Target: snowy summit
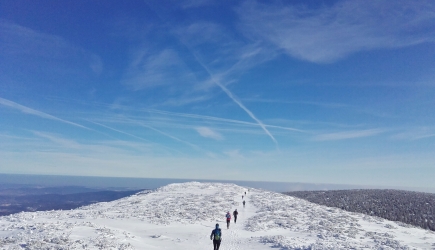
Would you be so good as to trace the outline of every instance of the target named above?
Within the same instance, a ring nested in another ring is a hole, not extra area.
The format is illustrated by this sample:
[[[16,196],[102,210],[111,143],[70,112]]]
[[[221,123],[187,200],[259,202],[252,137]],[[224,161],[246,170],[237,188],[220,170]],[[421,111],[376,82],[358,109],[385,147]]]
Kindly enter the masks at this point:
[[[0,249],[190,249],[214,249],[209,237],[217,222],[222,229],[222,237],[221,250],[248,249],[252,250],[267,249],[435,249],[435,233],[430,231],[411,226],[361,214],[347,212],[342,210],[318,205],[296,198],[277,193],[229,184],[188,182],[181,184],[172,184],[153,191],[145,191],[113,202],[99,203],[67,211],[26,212],[0,217]],[[226,228],[225,215],[229,210],[231,215],[236,208],[239,213],[236,225],[232,219],[229,229]],[[247,206],[241,205],[244,199]]]

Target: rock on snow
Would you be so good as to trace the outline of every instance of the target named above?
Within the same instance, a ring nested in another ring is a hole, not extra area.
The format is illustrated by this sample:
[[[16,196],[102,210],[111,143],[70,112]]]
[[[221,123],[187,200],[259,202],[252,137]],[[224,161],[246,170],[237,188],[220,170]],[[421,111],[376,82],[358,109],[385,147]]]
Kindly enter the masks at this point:
[[[67,211],[26,212],[0,217],[0,249],[194,249],[211,249],[212,245],[209,236],[216,223],[220,224],[223,231],[221,250],[251,249],[249,250],[265,249],[435,249],[435,233],[430,231],[403,224],[361,214],[353,213],[318,205],[296,198],[277,193],[256,189],[250,189],[231,184],[189,182],[189,183],[167,185],[154,191],[144,191],[128,197],[107,203],[99,203]],[[238,224],[231,223],[230,229],[226,229],[224,214],[237,208],[239,212]],[[242,195],[247,190],[246,207],[242,206]]]

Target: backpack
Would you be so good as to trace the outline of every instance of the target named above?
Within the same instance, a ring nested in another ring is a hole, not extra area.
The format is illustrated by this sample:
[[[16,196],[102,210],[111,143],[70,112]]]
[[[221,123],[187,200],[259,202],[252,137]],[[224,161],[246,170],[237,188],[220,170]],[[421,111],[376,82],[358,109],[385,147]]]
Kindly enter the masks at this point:
[[[214,240],[221,240],[221,230],[219,229],[215,229],[214,232]]]

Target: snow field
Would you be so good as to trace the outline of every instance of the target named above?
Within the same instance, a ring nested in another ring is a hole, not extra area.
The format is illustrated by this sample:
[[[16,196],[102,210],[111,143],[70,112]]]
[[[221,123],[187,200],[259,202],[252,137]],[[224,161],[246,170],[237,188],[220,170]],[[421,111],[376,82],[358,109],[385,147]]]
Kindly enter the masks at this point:
[[[216,223],[220,224],[223,232],[221,250],[300,249],[435,249],[435,233],[401,223],[397,223],[370,216],[348,212],[318,205],[296,198],[277,193],[254,189],[249,189],[246,199],[246,207],[243,208],[241,195],[248,189],[231,184],[188,182],[190,183],[172,184],[153,191],[145,191],[116,201],[95,204],[68,211],[29,212],[0,217],[0,249],[184,249],[195,250],[212,249],[210,234]],[[239,212],[237,224],[232,220],[230,229],[226,229],[225,215],[227,211],[233,212],[236,207]]]

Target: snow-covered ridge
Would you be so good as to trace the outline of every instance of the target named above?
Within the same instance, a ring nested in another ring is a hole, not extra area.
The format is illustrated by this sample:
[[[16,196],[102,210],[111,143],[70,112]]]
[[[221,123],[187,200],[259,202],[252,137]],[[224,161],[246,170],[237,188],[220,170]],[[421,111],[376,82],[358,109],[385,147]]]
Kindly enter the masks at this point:
[[[211,246],[209,235],[217,221],[224,228],[225,211],[232,211],[237,208],[239,212],[238,224],[231,224],[230,229],[223,229],[223,239],[221,249],[271,249],[275,247],[279,249],[435,249],[435,234],[430,231],[373,217],[318,205],[296,198],[276,193],[250,188],[246,198],[246,209],[241,205],[242,197],[247,188],[231,184],[189,182],[189,183],[167,185],[154,191],[146,191],[111,202],[94,204],[73,210],[63,211],[27,212],[0,217],[0,249],[165,249],[205,249]]]
[[[287,249],[406,249],[411,249],[419,246],[415,243],[412,248],[405,243],[409,235],[421,230],[406,224],[388,221],[378,217],[374,217],[356,213],[346,212],[337,208],[332,208],[311,203],[301,199],[271,192],[264,192],[253,194],[251,198],[252,203],[258,208],[257,213],[246,225],[246,229],[252,231],[278,229],[284,228],[294,232],[306,233],[307,237],[302,238],[286,237],[282,235],[275,235],[262,237],[262,242],[272,243],[276,247]],[[423,230],[427,236],[423,236],[420,240],[426,240],[426,237],[433,237],[435,234],[430,231]],[[435,249],[434,243],[431,249]],[[396,230],[400,228],[404,231]]]

